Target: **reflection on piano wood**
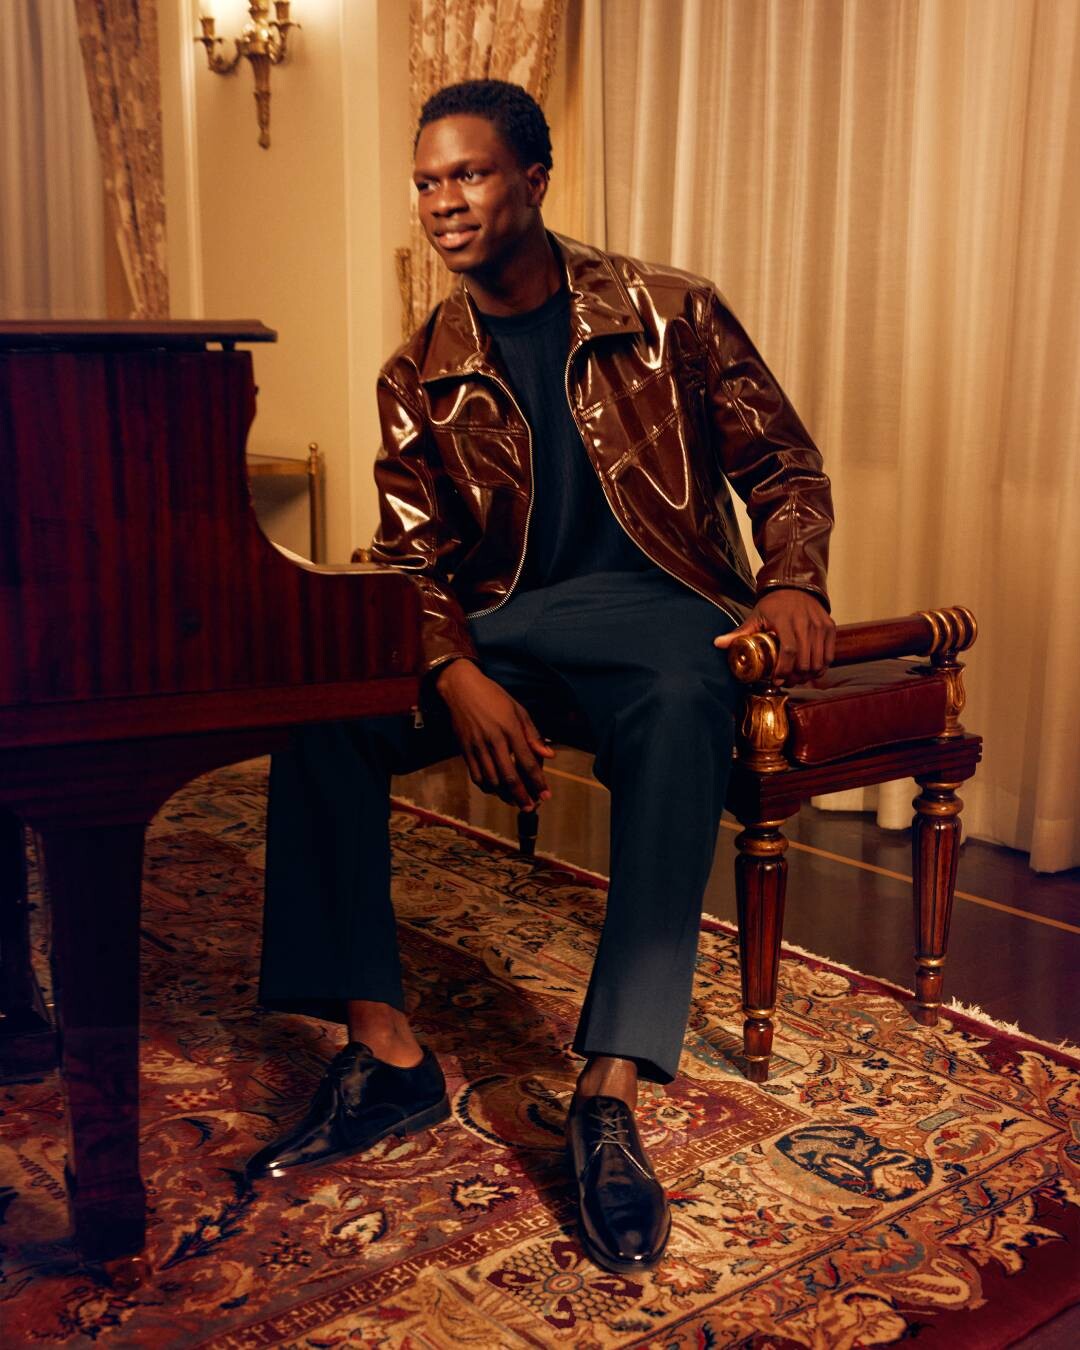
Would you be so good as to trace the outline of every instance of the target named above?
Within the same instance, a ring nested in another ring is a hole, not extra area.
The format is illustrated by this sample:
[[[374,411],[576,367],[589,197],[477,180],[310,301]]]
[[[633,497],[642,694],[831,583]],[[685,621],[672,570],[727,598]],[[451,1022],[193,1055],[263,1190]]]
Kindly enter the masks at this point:
[[[282,746],[297,723],[408,710],[417,696],[419,598],[409,577],[367,565],[323,567],[291,561],[264,539],[250,509],[243,448],[256,406],[251,357],[236,344],[274,340],[261,323],[0,324],[0,1010],[0,1056],[24,1071],[40,1063],[43,1046],[58,1055],[69,1119],[68,1187],[76,1237],[86,1256],[102,1259],[140,1251],[144,1235],[144,1192],[138,1169],[138,931],[144,830],[154,813],[189,777]],[[52,914],[57,1031],[48,1030],[28,963],[22,824],[36,832]]]

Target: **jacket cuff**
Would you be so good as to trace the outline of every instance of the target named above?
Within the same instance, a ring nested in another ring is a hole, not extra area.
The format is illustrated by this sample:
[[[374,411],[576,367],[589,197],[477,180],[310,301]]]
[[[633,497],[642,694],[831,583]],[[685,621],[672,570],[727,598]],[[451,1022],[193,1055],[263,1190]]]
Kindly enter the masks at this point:
[[[422,675],[425,680],[429,681],[434,678],[443,667],[459,659],[469,660],[479,665],[479,657],[475,650],[463,651],[440,654],[441,655],[426,660]]]
[[[424,626],[429,630],[422,633],[423,664],[421,675],[427,679],[445,665],[456,659],[468,659],[479,664],[479,655],[466,626],[450,623],[441,616],[436,623]]]
[[[760,599],[770,591],[782,589],[791,589],[804,591],[812,595],[822,603],[827,612],[831,612],[831,603],[828,595],[824,588],[812,582],[807,581],[778,579],[758,582],[756,593],[756,599]]]

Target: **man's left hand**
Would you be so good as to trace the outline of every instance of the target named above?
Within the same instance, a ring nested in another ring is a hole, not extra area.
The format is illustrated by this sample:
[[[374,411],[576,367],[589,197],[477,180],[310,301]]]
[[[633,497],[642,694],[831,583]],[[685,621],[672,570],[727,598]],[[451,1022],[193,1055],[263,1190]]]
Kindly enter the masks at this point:
[[[777,588],[768,591],[759,599],[745,621],[733,631],[714,639],[714,646],[724,651],[738,637],[764,631],[776,632],[781,647],[775,674],[777,682],[796,683],[821,676],[833,661],[836,625],[821,602],[809,592],[796,589]]]

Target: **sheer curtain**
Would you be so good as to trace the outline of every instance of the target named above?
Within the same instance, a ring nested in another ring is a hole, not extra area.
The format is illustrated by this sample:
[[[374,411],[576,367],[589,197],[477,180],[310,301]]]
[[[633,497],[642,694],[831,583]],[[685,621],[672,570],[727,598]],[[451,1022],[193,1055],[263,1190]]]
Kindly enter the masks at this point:
[[[710,275],[731,300],[818,441],[834,479],[838,520],[830,572],[834,611],[840,621],[887,616],[937,604],[965,603],[980,619],[981,636],[968,658],[966,723],[986,736],[984,763],[963,792],[968,831],[1030,851],[1032,867],[1049,872],[1080,864],[1080,746],[1075,699],[1080,643],[1080,143],[1080,3],[1064,0],[579,0],[570,13],[565,101],[552,111],[578,184],[560,197],[565,223],[593,241]],[[845,793],[845,807],[877,806],[883,824],[910,822],[909,784],[883,788],[879,802]]]
[[[70,0],[4,0],[0,7],[0,317],[11,319],[74,318],[100,317],[105,311],[104,233],[102,180],[74,14]]]

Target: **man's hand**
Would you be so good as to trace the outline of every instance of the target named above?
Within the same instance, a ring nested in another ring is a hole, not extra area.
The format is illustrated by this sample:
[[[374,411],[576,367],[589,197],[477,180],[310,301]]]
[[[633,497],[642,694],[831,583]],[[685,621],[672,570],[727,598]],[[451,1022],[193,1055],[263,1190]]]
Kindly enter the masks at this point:
[[[551,795],[545,779],[541,760],[553,757],[556,752],[544,742],[527,711],[497,683],[486,676],[471,660],[461,658],[448,663],[436,676],[435,687],[450,711],[453,727],[473,782],[484,791],[497,794],[504,801],[526,811],[534,810]]]
[[[808,592],[796,589],[777,588],[768,591],[761,597],[745,621],[737,629],[714,640],[714,647],[725,650],[738,637],[762,631],[775,631],[780,643],[780,655],[776,670],[777,682],[796,683],[822,675],[833,660],[836,625],[820,601]]]

